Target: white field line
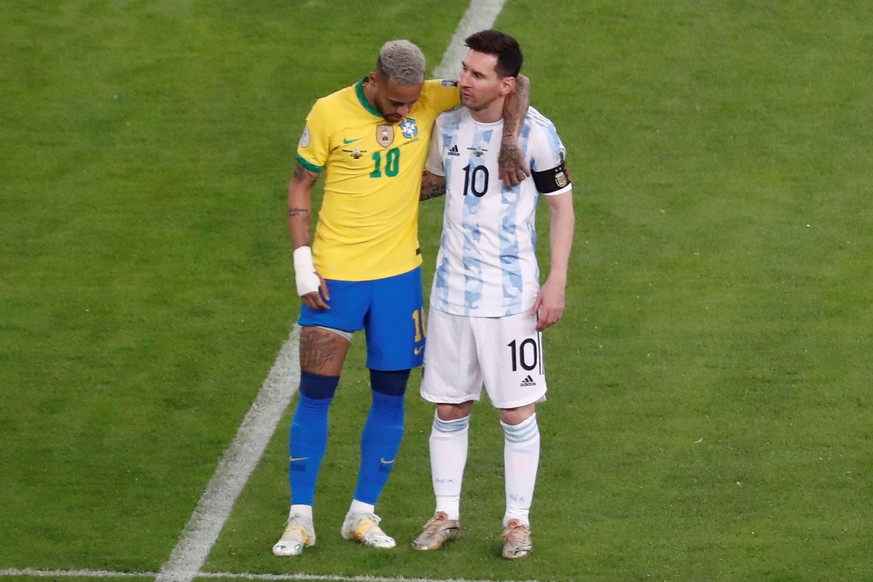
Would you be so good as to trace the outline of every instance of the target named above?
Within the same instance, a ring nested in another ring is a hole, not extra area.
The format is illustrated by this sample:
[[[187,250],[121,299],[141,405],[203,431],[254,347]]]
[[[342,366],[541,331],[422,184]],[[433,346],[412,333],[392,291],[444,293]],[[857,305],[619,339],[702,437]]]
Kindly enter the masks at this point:
[[[296,325],[292,330],[289,338],[282,347],[252,406],[246,415],[233,441],[226,451],[198,503],[176,546],[156,577],[157,582],[189,582],[197,576],[231,512],[234,504],[260,459],[290,401],[299,380],[299,364],[297,355],[299,346],[299,329]]]
[[[296,326],[289,340],[283,347],[255,402],[243,422],[234,441],[226,452],[167,562],[162,567],[157,577],[157,582],[189,582],[198,575],[237,499],[272,436],[278,422],[288,405],[299,377],[299,366],[296,356],[299,337]],[[505,0],[471,0],[443,56],[442,62],[435,74],[459,69],[458,65],[465,54],[463,39],[474,32],[491,27],[505,4]]]
[[[168,560],[157,573],[130,573],[95,570],[0,569],[0,577],[8,577],[153,578],[159,582],[190,582],[197,578],[228,578],[254,580],[365,582],[435,582],[430,579],[420,578],[356,576],[352,577],[299,574],[282,575],[233,573],[206,573],[200,571],[232,510],[234,504],[260,459],[290,401],[299,380],[299,365],[297,357],[300,330],[295,326],[279,354],[255,401],[245,417],[234,440],[226,451]],[[491,27],[507,0],[472,0],[454,33],[441,62],[433,71],[435,78],[455,78],[460,70],[460,63],[467,52],[462,40],[474,32]],[[473,580],[444,579],[438,582],[486,582]]]
[[[82,578],[154,578],[157,574],[153,572],[138,572],[134,573],[124,572],[117,572],[101,570],[42,570],[26,568],[22,569],[0,569],[0,577],[34,577],[57,578],[71,577]]]
[[[443,78],[458,79],[461,67],[461,62],[468,50],[464,45],[464,39],[471,34],[481,30],[491,28],[507,0],[472,0],[455,31],[439,65],[434,70],[432,75],[436,78]]]

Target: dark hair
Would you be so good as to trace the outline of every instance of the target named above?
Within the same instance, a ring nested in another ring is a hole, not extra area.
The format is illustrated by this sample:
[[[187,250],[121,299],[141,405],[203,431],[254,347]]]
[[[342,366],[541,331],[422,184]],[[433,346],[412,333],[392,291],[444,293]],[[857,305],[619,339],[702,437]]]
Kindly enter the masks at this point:
[[[495,70],[500,77],[510,76],[515,77],[519,74],[523,61],[523,55],[519,44],[512,36],[496,30],[490,29],[472,34],[465,39],[465,45],[472,50],[497,56],[498,61]]]

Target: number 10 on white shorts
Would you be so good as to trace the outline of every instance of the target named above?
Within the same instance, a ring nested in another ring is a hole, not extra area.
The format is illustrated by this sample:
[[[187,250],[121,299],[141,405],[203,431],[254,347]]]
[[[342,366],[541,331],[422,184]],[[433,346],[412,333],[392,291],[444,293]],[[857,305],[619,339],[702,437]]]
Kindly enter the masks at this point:
[[[471,317],[454,315],[432,308],[428,315],[428,326],[421,394],[424,399],[436,403],[458,403],[480,400],[483,386],[495,408],[512,408],[545,400],[546,386],[541,333],[536,331],[536,318],[527,312],[501,317]]]

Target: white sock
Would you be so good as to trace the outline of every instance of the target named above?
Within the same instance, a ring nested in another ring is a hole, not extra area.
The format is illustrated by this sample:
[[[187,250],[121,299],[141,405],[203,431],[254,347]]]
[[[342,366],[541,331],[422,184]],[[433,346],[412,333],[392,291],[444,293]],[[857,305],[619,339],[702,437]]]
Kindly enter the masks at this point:
[[[463,475],[466,463],[469,432],[469,415],[461,419],[449,421],[441,420],[435,415],[429,442],[433,485],[436,501],[436,512],[445,512],[450,520],[458,520],[460,515],[460,499]]]
[[[348,512],[346,516],[358,513],[375,514],[375,505],[369,504],[353,499]]]
[[[504,446],[506,512],[504,518],[505,527],[512,519],[529,526],[529,516],[535,485],[540,453],[540,436],[535,414],[517,425],[508,425],[501,421],[501,425],[504,431]]]
[[[292,504],[290,507],[289,517],[296,515],[302,516],[310,519],[311,520],[313,516],[313,509],[311,505]]]

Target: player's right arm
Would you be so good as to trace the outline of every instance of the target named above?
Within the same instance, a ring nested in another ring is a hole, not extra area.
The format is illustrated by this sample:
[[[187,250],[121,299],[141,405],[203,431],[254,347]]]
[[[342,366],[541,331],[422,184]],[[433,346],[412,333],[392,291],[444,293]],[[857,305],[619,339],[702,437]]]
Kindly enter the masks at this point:
[[[530,79],[520,73],[516,79],[515,90],[510,93],[505,100],[503,113],[504,125],[501,148],[498,155],[498,175],[506,187],[511,187],[518,184],[530,175],[530,170],[518,142],[518,138],[529,107]]]
[[[319,174],[306,168],[298,160],[289,186],[288,197],[288,222],[294,257],[295,279],[298,293],[303,303],[313,309],[329,309],[323,298],[329,299],[327,286],[314,267],[310,243],[311,239],[312,191]]]
[[[446,181],[444,176],[436,175],[424,169],[422,180],[420,195],[420,201],[423,201],[445,195],[446,191]]]
[[[443,122],[442,116],[435,122],[434,129],[429,146],[428,154],[422,176],[420,195],[420,202],[438,197],[446,194],[447,188],[441,150],[442,150]]]

